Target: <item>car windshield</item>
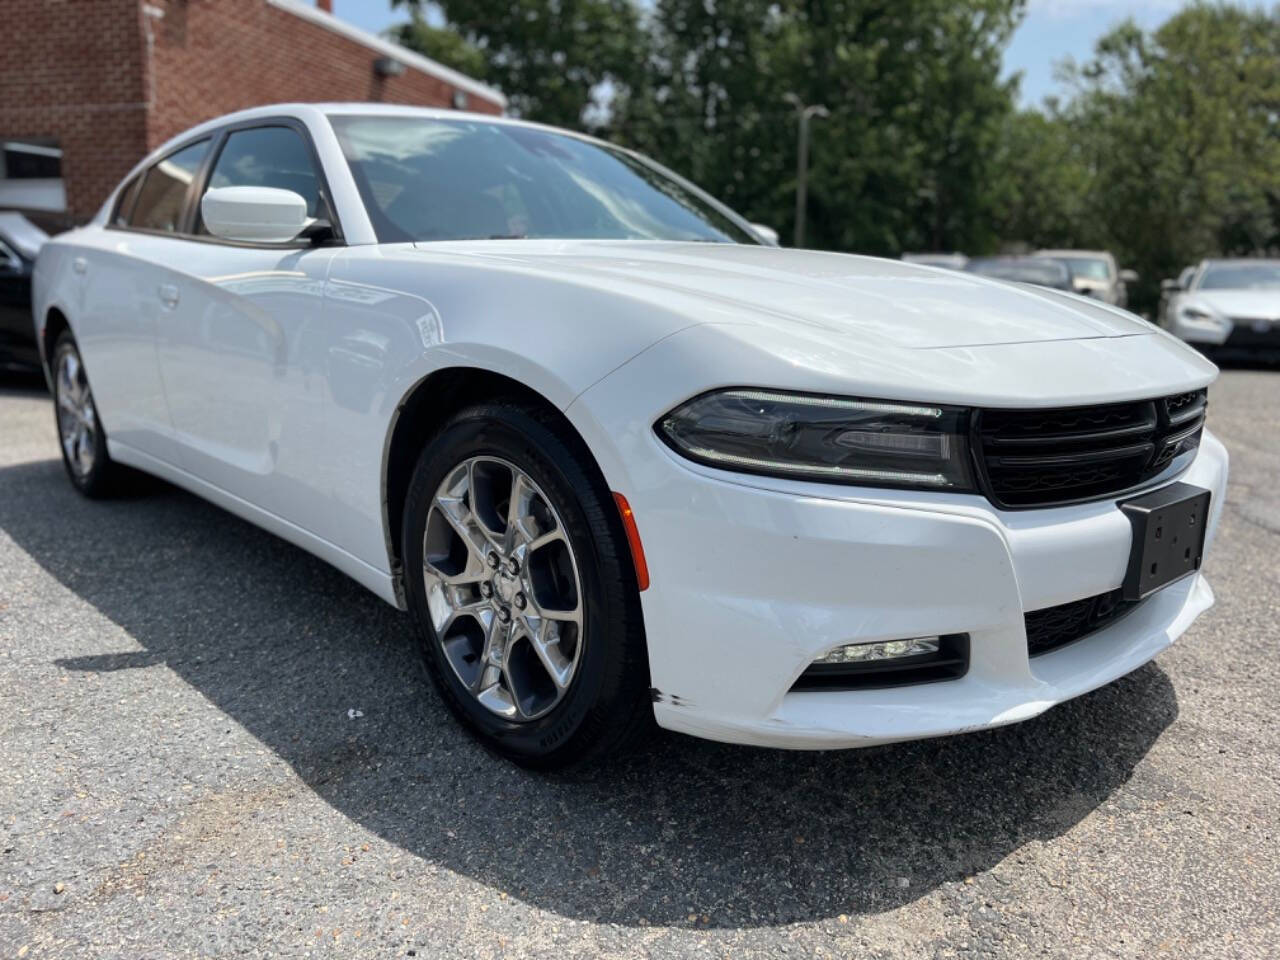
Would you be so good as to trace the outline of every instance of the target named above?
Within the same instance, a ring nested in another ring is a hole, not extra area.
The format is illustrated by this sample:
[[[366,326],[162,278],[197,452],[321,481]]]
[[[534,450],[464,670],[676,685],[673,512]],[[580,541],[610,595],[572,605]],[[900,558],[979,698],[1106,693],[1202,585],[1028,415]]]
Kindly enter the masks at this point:
[[[1280,263],[1271,263],[1229,264],[1212,264],[1207,267],[1198,284],[1198,289],[1280,289]]]
[[[754,235],[678,179],[627,151],[546,130],[484,120],[345,115],[330,118],[380,242],[539,238],[574,239],[636,239],[759,244]]]
[[[1057,259],[1066,265],[1072,278],[1107,281],[1111,279],[1110,264],[1106,259],[1088,257],[1058,257]]]
[[[973,260],[967,265],[967,270],[981,275],[999,279],[1045,285],[1058,285],[1065,286],[1069,280],[1068,272],[1065,266],[1055,261],[1042,259],[1008,260],[1004,259]]]

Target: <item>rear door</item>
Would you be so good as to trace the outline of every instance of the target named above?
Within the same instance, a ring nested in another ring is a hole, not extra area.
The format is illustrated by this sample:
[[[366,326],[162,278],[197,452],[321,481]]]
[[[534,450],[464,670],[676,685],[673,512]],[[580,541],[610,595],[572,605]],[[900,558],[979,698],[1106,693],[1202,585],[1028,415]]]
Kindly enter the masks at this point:
[[[213,141],[207,136],[181,146],[139,174],[125,187],[106,227],[80,231],[72,265],[82,284],[82,306],[73,326],[109,439],[177,466],[181,461],[157,363],[156,336],[158,327],[170,321],[177,303],[174,294],[183,281],[183,241],[180,236],[193,187]]]
[[[207,482],[315,533],[323,533],[319,519],[331,514],[324,481],[324,372],[326,344],[322,313],[325,276],[334,250],[304,240],[286,244],[259,244],[225,241],[210,235],[202,222],[196,198],[182,257],[184,269],[177,306],[162,318],[157,330],[160,371],[186,469]],[[216,141],[198,196],[211,187],[266,186],[291,190],[307,200],[309,216],[335,224],[323,178],[305,127],[286,118],[230,127]]]

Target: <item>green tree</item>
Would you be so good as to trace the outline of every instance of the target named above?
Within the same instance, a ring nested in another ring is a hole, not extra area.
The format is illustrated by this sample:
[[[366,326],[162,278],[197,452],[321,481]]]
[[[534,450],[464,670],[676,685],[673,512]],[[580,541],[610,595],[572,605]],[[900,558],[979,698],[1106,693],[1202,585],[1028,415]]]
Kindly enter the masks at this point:
[[[1002,49],[1020,16],[1023,0],[781,0],[657,0],[652,19],[653,51],[645,78],[617,103],[613,136],[663,159],[754,219],[770,223],[787,236],[793,222],[796,116],[782,98],[787,91],[830,108],[830,118],[815,121],[811,157],[808,246],[896,254],[904,249],[987,248],[996,242],[988,214],[992,197],[987,172],[1003,122],[1012,107],[1013,86],[999,81]]]
[[[409,22],[392,27],[389,32],[391,38],[402,45],[442,64],[479,80],[486,80],[488,73],[488,62],[485,54],[454,29],[432,25],[416,10]]]
[[[1004,122],[989,172],[993,184],[992,229],[1003,252],[1020,252],[1042,247],[1090,247],[1107,242],[1101,226],[1089,213],[1089,193],[1092,181],[1090,159],[1078,130],[1059,116],[1037,110],[1024,110],[1009,114]]]
[[[421,23],[428,15],[442,19],[444,26],[424,34],[413,31],[400,42],[431,55],[417,43],[421,40],[447,48],[446,55],[474,50],[483,58],[484,68],[477,72],[507,94],[510,113],[530,119],[570,127],[599,126],[608,121],[610,94],[629,85],[646,59],[646,36],[638,7],[629,0],[444,0],[393,0],[393,5],[409,8]],[[452,34],[455,39],[444,40],[439,33]]]
[[[1160,279],[1207,255],[1259,253],[1280,244],[1280,24],[1280,11],[1195,3],[1148,35],[1129,22],[1100,39],[1093,59],[1067,71],[1078,92],[1063,112],[1063,120],[1082,146],[1091,178],[1082,218],[1098,223],[1103,240],[1142,274],[1139,302],[1153,303]]]

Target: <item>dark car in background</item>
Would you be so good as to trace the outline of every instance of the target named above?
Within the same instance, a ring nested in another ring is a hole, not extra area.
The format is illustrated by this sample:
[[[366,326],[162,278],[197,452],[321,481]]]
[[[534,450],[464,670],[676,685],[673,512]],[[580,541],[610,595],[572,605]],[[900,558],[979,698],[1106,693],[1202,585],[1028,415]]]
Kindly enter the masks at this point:
[[[36,256],[47,235],[20,213],[0,212],[0,371],[36,372],[41,368],[35,338],[31,304],[31,277]]]
[[[1073,291],[1072,277],[1066,265],[1058,261],[1034,257],[1004,256],[970,259],[964,269],[982,276],[1000,280],[1032,284],[1067,291]]]

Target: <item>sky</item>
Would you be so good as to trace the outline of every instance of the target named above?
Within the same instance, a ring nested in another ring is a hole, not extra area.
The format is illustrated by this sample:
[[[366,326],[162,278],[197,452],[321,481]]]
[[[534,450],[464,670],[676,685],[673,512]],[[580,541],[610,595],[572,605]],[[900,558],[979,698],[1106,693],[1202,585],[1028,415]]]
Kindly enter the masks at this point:
[[[1054,64],[1069,56],[1080,62],[1090,55],[1095,41],[1110,28],[1130,16],[1147,30],[1158,25],[1183,5],[1184,0],[1028,0],[1027,14],[1005,54],[1005,75],[1020,71],[1023,75],[1021,90],[1023,105],[1038,105],[1046,95],[1063,92],[1054,80]],[[334,0],[334,11],[337,16],[372,32],[380,32],[392,24],[408,18],[402,10],[392,12],[389,0]]]

